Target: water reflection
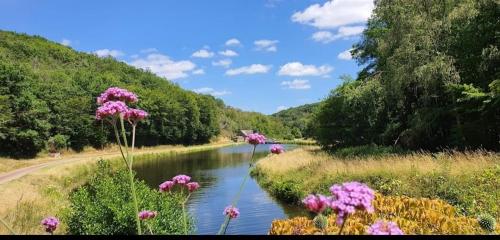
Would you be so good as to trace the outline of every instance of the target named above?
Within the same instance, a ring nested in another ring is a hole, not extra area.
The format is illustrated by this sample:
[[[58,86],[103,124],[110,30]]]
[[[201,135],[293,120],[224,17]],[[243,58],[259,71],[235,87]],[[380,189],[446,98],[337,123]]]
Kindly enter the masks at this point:
[[[237,191],[243,178],[248,172],[248,166],[252,148],[251,144],[234,146],[199,152],[164,155],[160,157],[151,157],[138,161],[135,167],[138,177],[154,188],[164,181],[169,179],[178,174],[186,174],[192,176],[194,180],[200,182],[201,188],[194,193],[188,204],[189,211],[195,216],[198,234],[215,234],[218,230],[224,219],[222,212],[225,206],[229,204]],[[230,223],[227,234],[266,234],[273,219],[291,217],[303,213],[302,209],[284,204],[274,199],[258,185],[254,179],[250,179],[245,187],[238,205],[241,213],[240,217]],[[269,152],[269,145],[259,145],[256,151],[256,158],[265,157]],[[285,149],[290,149],[295,146],[287,145]]]

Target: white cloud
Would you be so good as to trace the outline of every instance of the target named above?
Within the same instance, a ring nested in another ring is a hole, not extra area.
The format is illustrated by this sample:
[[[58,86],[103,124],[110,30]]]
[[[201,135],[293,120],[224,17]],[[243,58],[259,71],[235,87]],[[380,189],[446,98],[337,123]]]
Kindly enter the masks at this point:
[[[374,0],[330,0],[322,5],[318,4],[313,4],[301,12],[297,12],[292,15],[292,21],[313,26],[320,29],[330,29],[342,26],[359,23],[366,22],[368,18],[369,18],[374,7]]]
[[[264,40],[258,40],[254,42],[255,46],[256,46],[256,50],[261,51],[276,52],[277,50],[277,46],[276,46],[279,41],[277,40],[268,40],[262,39]]]
[[[209,51],[205,49],[202,49],[197,51],[192,54],[192,57],[201,58],[210,58],[214,56],[214,53]]]
[[[226,68],[227,68],[232,64],[232,60],[230,59],[224,59],[214,62],[212,62],[212,65],[215,66],[220,66]]]
[[[212,88],[207,87],[203,87],[203,88],[194,89],[193,91],[197,93],[204,94],[208,94],[214,96],[222,96],[227,95],[232,93],[229,91],[224,90],[220,91],[217,91]]]
[[[280,84],[290,89],[304,90],[312,88],[311,87],[310,83],[309,85],[309,80],[306,80],[296,79],[292,81],[284,81]]]
[[[148,49],[143,49],[139,52],[145,54],[157,52],[159,51],[155,48],[146,48]]]
[[[288,109],[290,107],[282,106],[278,106],[277,109],[278,112],[281,111]]]
[[[185,60],[179,61],[175,61],[171,60],[168,56],[157,53],[152,53],[145,58],[133,60],[130,65],[143,69],[148,70],[154,73],[159,76],[164,77],[170,80],[173,80],[188,77],[188,72],[195,71],[196,65],[190,61]]]
[[[62,39],[61,44],[65,46],[70,46],[72,42],[71,40],[66,39]]]
[[[233,76],[233,75],[246,74],[254,74],[267,73],[271,68],[271,66],[267,65],[257,64],[253,64],[249,66],[239,67],[241,68],[231,69],[226,71],[226,75]]]
[[[101,49],[94,52],[98,57],[110,57],[117,58],[125,55],[122,51],[116,50],[105,49]]]
[[[319,31],[315,33],[312,35],[312,39],[318,42],[327,43],[343,38],[344,39],[358,35],[362,33],[365,27],[363,26],[354,26],[350,27],[340,27],[335,35],[328,31]]]
[[[240,41],[238,39],[234,38],[227,40],[225,44],[227,46],[237,46],[241,45]]]
[[[299,62],[291,62],[281,66],[281,67],[278,73],[278,75],[294,76],[324,76],[333,71],[333,68],[327,65],[324,65],[317,67],[313,65],[305,65]]]
[[[337,57],[342,60],[351,60],[352,58],[352,56],[350,52],[353,49],[348,49],[350,50],[346,50],[340,53],[339,53]]]
[[[191,74],[196,75],[201,75],[205,74],[205,71],[202,69],[197,69],[191,72],[193,73]]]
[[[218,53],[221,55],[228,57],[233,57],[238,56],[238,53],[234,51],[230,50],[227,50],[223,51],[219,51]]]

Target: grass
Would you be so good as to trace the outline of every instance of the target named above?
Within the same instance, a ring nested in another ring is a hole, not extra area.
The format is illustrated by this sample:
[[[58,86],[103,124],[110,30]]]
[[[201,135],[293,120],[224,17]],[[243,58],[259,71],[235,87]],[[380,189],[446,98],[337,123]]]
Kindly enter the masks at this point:
[[[450,151],[437,153],[418,152],[401,154],[388,153],[371,155],[343,156],[328,154],[324,152],[318,147],[304,147],[280,155],[276,155],[260,160],[252,174],[257,177],[258,181],[276,196],[286,201],[297,203],[306,195],[314,192],[327,193],[331,185],[348,181],[361,181],[385,195],[405,195],[411,197],[441,198],[453,205],[463,213],[469,215],[476,215],[482,212],[487,212],[498,218],[500,217],[500,174],[500,154],[485,151],[461,152]]]
[[[53,215],[60,217],[65,215],[69,204],[68,197],[70,192],[87,182],[88,178],[96,169],[96,162],[99,158],[97,154],[75,162],[67,164],[48,167],[7,183],[0,185],[0,215],[18,234],[44,234],[43,230],[40,225],[40,222],[44,217]],[[151,148],[147,151],[143,149],[136,152],[136,160],[139,161],[153,157],[160,157],[164,154],[174,153],[183,153],[201,151],[231,145],[235,143],[216,143],[189,147],[173,146],[166,146]],[[105,157],[116,167],[121,167],[123,163],[121,159],[118,155],[109,154]],[[62,222],[56,233],[63,234],[66,232],[66,227],[64,222]],[[9,234],[7,230],[0,224],[0,234]]]

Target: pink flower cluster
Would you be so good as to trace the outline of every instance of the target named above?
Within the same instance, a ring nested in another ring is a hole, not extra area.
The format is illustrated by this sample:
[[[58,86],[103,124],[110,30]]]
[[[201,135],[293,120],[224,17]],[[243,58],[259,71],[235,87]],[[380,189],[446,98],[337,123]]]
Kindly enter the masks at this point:
[[[97,103],[98,105],[102,105],[110,101],[119,101],[131,103],[134,103],[138,101],[138,97],[134,93],[127,91],[129,90],[119,88],[117,87],[113,87],[109,88],[104,92],[97,98]]]
[[[306,207],[309,211],[314,212],[318,214],[322,213],[329,205],[331,201],[332,200],[320,194],[314,195],[311,194],[306,197],[302,202]]]
[[[347,215],[352,214],[357,210],[365,210],[371,214],[374,210],[372,203],[374,199],[374,191],[364,184],[357,182],[348,182],[341,185],[336,184],[331,187],[330,191],[334,197],[330,204],[330,206],[335,213],[337,213],[337,224],[341,225]]]
[[[144,210],[140,212],[139,213],[138,215],[140,220],[146,220],[155,218],[157,216],[157,212],[156,211]]]
[[[148,116],[148,113],[142,110],[138,109],[128,109],[128,111],[126,111],[124,115],[124,119],[134,123],[138,122],[144,119]]]
[[[238,208],[232,206],[232,205],[228,205],[230,206],[227,206],[224,210],[223,214],[229,216],[230,219],[236,218],[238,217],[240,213]]]
[[[59,225],[59,221],[57,218],[53,217],[45,217],[41,222],[42,226],[44,227],[46,232],[51,233],[52,233],[56,230],[58,225]]]
[[[108,117],[117,117],[121,115],[119,114],[125,114],[128,112],[128,108],[124,102],[118,101],[109,101],[107,102],[106,102],[101,106],[97,108],[96,113],[96,120],[100,120],[104,119]]]
[[[370,226],[368,229],[367,233],[371,235],[404,235],[403,231],[400,229],[396,223],[392,222],[377,221],[377,222]]]
[[[187,187],[187,188],[189,192],[193,192],[197,190],[200,186],[199,183],[195,182],[190,182],[191,178],[190,176],[184,175],[178,175],[174,177],[173,176],[172,180],[166,181],[159,185],[159,188],[160,192],[164,192],[171,191],[172,189],[176,184]]]
[[[270,149],[271,153],[276,154],[280,154],[284,152],[284,148],[283,146],[278,144],[275,144],[271,146]]]
[[[248,134],[246,137],[246,141],[249,141],[247,142],[253,145],[264,144],[265,144],[266,138],[265,136],[257,133],[251,133],[253,134]]]

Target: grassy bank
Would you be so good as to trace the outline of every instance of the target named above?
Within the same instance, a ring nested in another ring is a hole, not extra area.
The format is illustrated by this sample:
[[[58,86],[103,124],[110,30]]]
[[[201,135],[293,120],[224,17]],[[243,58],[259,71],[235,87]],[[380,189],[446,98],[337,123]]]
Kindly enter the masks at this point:
[[[498,219],[500,215],[500,169],[500,155],[484,151],[466,152],[417,153],[364,155],[333,155],[325,153],[317,147],[304,147],[280,155],[276,155],[261,159],[252,173],[264,187],[277,197],[288,202],[297,203],[305,196],[310,193],[326,193],[331,185],[348,181],[361,181],[385,195],[434,198],[440,198],[451,204],[464,214],[473,216],[485,212],[492,214]]]
[[[77,187],[87,182],[88,178],[96,169],[96,161],[101,158],[97,154],[77,162],[45,168],[16,180],[0,185],[0,217],[4,218],[19,234],[40,234],[45,233],[40,226],[41,219],[52,214],[59,217],[65,215],[68,207],[68,196],[71,191]],[[235,143],[216,143],[189,147],[175,146],[169,146],[157,147],[148,151],[142,149],[137,152],[135,160],[140,162],[142,158],[160,157],[165,154],[195,152],[233,145]],[[122,166],[123,162],[117,155],[109,154],[103,158],[109,159],[114,167]],[[57,233],[65,233],[66,227],[63,220]],[[6,229],[0,225],[0,234],[4,234],[8,233]]]

